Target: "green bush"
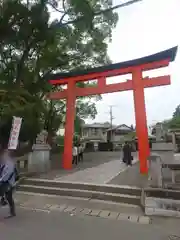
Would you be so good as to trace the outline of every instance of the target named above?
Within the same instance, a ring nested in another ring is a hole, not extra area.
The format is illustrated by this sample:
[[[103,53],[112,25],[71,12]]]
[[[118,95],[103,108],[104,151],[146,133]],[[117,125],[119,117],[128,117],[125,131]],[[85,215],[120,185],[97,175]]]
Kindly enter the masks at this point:
[[[53,146],[51,150],[51,153],[57,154],[58,153],[63,153],[64,149],[64,145],[60,145],[58,146]]]
[[[59,146],[64,145],[64,136],[59,135],[59,136],[56,137],[56,144]]]

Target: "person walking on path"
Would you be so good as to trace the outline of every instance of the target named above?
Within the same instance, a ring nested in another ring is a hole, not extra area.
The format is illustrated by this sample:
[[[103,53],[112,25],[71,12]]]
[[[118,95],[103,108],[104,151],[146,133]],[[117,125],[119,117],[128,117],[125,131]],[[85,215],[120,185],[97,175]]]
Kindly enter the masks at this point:
[[[125,145],[123,147],[123,162],[127,164],[127,166],[132,166],[132,154],[131,156],[132,149],[129,143],[127,142],[125,142]]]
[[[8,204],[6,200],[5,196],[4,194],[1,198],[0,202],[2,206],[6,206]],[[0,161],[0,177],[2,174],[2,172],[4,168],[4,163],[3,165]]]
[[[9,205],[10,211],[10,215],[7,217],[12,217],[16,216],[15,209],[15,204],[13,198],[13,191],[15,184],[15,164],[13,160],[10,155],[9,151],[1,145],[2,149],[1,148],[1,153],[0,160],[3,167],[0,177],[0,194],[2,198],[4,195]]]

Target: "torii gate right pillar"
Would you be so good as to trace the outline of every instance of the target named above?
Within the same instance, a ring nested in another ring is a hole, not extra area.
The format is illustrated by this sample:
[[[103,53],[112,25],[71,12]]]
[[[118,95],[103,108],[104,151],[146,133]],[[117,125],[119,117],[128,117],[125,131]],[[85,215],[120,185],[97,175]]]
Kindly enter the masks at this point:
[[[147,159],[150,153],[148,137],[147,121],[146,117],[146,113],[145,100],[143,83],[142,74],[142,70],[138,67],[134,69],[132,73],[133,85],[134,105],[135,110],[136,128],[136,132],[138,140],[138,147],[139,159],[141,159],[140,164],[140,172],[144,174],[148,174],[148,168]]]

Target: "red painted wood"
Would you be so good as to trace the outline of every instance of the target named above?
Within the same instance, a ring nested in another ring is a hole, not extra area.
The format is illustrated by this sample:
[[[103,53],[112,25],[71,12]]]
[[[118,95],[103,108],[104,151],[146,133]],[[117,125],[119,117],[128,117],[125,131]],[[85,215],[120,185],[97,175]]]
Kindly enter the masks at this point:
[[[52,100],[65,99],[67,96],[67,90],[61,90],[63,91],[58,91],[49,93],[47,96],[47,98],[51,99]]]
[[[93,73],[80,76],[68,77],[70,78],[54,80],[53,79],[49,81],[52,85],[59,85],[66,84],[70,81],[76,81],[74,82],[83,81],[92,80],[97,79],[101,77],[110,77],[127,74],[132,73],[135,67],[127,67],[129,68],[116,69],[114,70],[97,73]],[[162,60],[164,61],[155,62],[142,65],[138,66],[141,70],[152,70],[158,68],[167,67],[169,64],[169,60]]]
[[[151,78],[143,78],[143,84],[144,88],[153,87],[162,86],[169,85],[171,84],[171,80],[169,75],[165,75],[167,76],[162,76]]]
[[[132,88],[132,81],[128,81],[128,82],[119,83],[106,85],[102,86],[83,88],[76,88],[76,92],[77,96],[85,96],[98,94],[111,93],[115,92],[131,90]]]
[[[141,65],[138,66],[138,69],[139,67],[142,71],[146,71],[160,68],[167,67],[169,65],[170,59],[165,59],[165,60],[154,62]]]
[[[117,92],[122,91],[133,90],[133,85],[132,80],[128,80],[127,82],[118,83],[106,85],[104,85],[104,81],[102,84],[101,78],[97,87],[93,87],[81,88],[76,87],[75,92],[77,97],[78,96],[86,96],[98,94],[109,93]],[[161,77],[149,78],[143,78],[142,83],[144,88],[160,86],[167,85],[171,84],[170,83],[170,76],[159,76]],[[55,100],[61,99],[65,99],[67,96],[67,90],[62,90],[64,91],[53,92],[48,95],[48,98]]]
[[[71,81],[71,82],[68,83],[67,93],[66,110],[66,115],[65,130],[64,147],[63,164],[63,168],[67,170],[72,169],[72,154],[73,144],[74,126],[75,107],[76,96],[75,93],[75,83]]]
[[[99,78],[98,79],[98,85],[97,83],[98,87],[99,88],[104,88],[106,85],[106,77],[101,77]]]
[[[66,169],[72,169],[72,155],[73,139],[74,127],[75,105],[75,101],[77,96],[84,96],[107,93],[116,92],[122,91],[133,90],[134,98],[135,113],[136,123],[136,128],[138,140],[139,149],[140,171],[142,173],[148,173],[147,158],[150,152],[149,148],[148,135],[146,116],[145,102],[144,95],[144,88],[167,85],[171,84],[170,83],[170,76],[163,76],[152,78],[146,78],[142,79],[142,74],[143,70],[149,70],[169,66],[169,60],[162,60],[164,61],[155,62],[142,65],[135,67],[130,67],[123,69],[119,69],[97,73],[88,74],[83,76],[70,77],[65,79],[55,80],[51,80],[50,83],[56,85],[68,84],[68,89],[62,91],[49,93],[48,97],[51,99],[67,99],[66,125],[65,126],[65,142],[63,162],[63,167]],[[106,77],[114,76],[119,75],[127,74],[132,72],[132,79],[122,83],[119,83],[106,85]],[[76,87],[76,82],[81,81],[93,80],[94,79],[98,79],[98,83],[96,87],[80,88]]]
[[[133,85],[134,105],[135,110],[136,126],[136,131],[138,142],[139,155],[140,163],[140,172],[143,174],[149,173],[148,172],[147,158],[150,151],[149,148],[148,133],[146,116],[145,101],[144,92],[144,88],[142,82],[142,74],[141,69],[137,68],[138,69],[134,69],[132,76],[133,76]]]

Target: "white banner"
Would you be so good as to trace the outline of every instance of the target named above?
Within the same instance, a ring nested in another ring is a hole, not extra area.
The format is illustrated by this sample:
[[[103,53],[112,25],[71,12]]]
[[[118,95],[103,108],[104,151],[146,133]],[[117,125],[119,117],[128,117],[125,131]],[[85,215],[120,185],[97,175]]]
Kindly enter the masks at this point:
[[[22,118],[18,117],[13,117],[13,121],[11,131],[9,140],[8,149],[13,150],[15,150],[17,148],[19,135],[22,122]]]

